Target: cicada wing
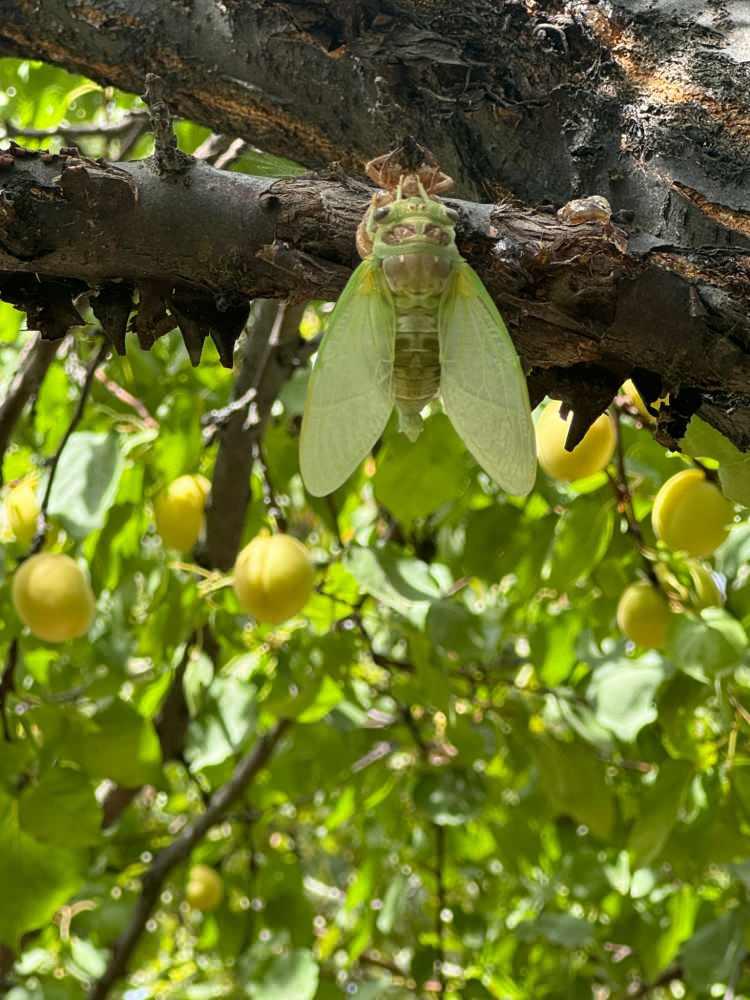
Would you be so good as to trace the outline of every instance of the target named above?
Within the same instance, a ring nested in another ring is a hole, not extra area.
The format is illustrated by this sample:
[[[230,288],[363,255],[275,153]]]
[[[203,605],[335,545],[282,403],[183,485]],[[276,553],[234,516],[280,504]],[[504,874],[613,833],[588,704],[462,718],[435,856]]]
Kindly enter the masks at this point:
[[[456,267],[448,287],[442,297],[439,314],[441,377],[441,396],[446,413],[469,450],[485,471],[504,489],[511,494],[524,495],[531,491],[536,477],[536,445],[526,382],[519,359],[501,316],[480,279],[468,264],[462,260]]]
[[[351,277],[336,305],[320,347],[309,384],[303,417],[300,441],[300,467],[305,486],[312,495],[323,496],[337,489],[351,474],[370,451],[385,427],[394,404],[392,383],[395,343],[395,313],[392,299],[378,263],[369,259],[362,262]]]

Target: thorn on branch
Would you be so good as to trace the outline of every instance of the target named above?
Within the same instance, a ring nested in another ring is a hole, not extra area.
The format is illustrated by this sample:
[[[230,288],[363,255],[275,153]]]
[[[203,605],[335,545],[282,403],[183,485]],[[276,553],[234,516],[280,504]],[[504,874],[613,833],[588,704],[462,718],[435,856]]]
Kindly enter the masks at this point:
[[[166,87],[163,79],[150,72],[146,77],[146,87],[143,98],[149,109],[154,143],[154,153],[153,158],[158,174],[163,177],[176,177],[184,174],[195,162],[192,157],[184,153],[178,148],[177,139],[173,129],[171,114],[165,97]]]

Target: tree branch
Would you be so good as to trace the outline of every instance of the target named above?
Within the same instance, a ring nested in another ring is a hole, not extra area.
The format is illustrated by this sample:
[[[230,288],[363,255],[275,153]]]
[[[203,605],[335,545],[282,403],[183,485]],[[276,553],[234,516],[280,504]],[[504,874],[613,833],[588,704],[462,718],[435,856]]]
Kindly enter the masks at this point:
[[[255,745],[239,762],[231,779],[213,794],[205,811],[193,822],[166,848],[157,854],[142,880],[142,889],[130,922],[115,943],[109,963],[101,978],[93,985],[88,995],[90,1000],[106,1000],[113,986],[126,974],[129,962],[144,931],[147,922],[157,904],[163,886],[170,872],[188,858],[193,849],[205,835],[224,815],[229,807],[239,798],[269,760],[279,742],[292,723],[288,720],[280,720],[258,740]]]
[[[15,670],[18,659],[18,640],[14,637],[9,646],[4,667],[0,681],[0,714],[5,742],[10,742],[12,738],[11,731],[6,712],[6,703],[8,695],[15,690]]]
[[[209,566],[226,570],[232,566],[238,552],[250,496],[250,476],[254,459],[254,448],[262,436],[273,404],[282,386],[295,366],[302,363],[309,352],[308,344],[300,338],[298,331],[303,306],[280,306],[272,300],[261,300],[254,303],[246,338],[242,346],[233,394],[234,400],[243,404],[237,408],[233,403],[220,414],[219,447],[214,468],[210,503],[207,511],[205,552]]]
[[[112,122],[74,124],[67,122],[51,128],[37,128],[16,126],[12,121],[4,121],[1,126],[8,137],[15,138],[28,138],[42,141],[59,136],[67,141],[99,137],[109,139],[127,136],[136,124],[141,132],[150,119],[147,111],[131,111],[119,120]]]
[[[62,313],[62,291],[69,286],[68,297],[118,276],[137,285],[143,311],[161,302],[165,324],[141,323],[147,347],[153,328],[166,329],[178,322],[198,362],[202,337],[211,332],[226,364],[245,317],[242,308],[249,298],[332,299],[339,294],[355,263],[354,236],[372,189],[350,180],[298,177],[274,181],[192,164],[188,189],[160,176],[142,161],[108,167],[70,156],[41,158],[15,152],[0,179],[7,207],[0,220],[0,295],[29,309],[56,295],[55,330],[78,321]],[[671,398],[670,407],[660,409],[656,433],[666,444],[678,440],[695,408],[743,450],[750,445],[750,282],[742,268],[730,266],[732,250],[641,249],[637,240],[630,245],[623,230],[599,217],[558,216],[521,206],[482,204],[450,200],[459,213],[458,247],[478,273],[502,312],[527,370],[533,399],[549,392],[594,419],[608,404],[622,381],[637,369],[651,372]],[[103,251],[92,255],[88,233],[100,232]],[[30,190],[45,192],[45,197],[30,197]]]
[[[15,426],[27,402],[37,395],[42,382],[59,348],[59,342],[44,341],[38,333],[29,341],[20,357],[17,369],[0,404],[0,482],[2,482],[2,462]]]

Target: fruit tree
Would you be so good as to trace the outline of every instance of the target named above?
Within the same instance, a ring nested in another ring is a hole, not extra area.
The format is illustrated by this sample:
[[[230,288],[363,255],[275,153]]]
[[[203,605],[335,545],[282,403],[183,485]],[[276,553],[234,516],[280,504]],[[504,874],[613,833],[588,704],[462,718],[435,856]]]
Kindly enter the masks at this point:
[[[199,0],[0,0],[0,994],[14,1000],[409,1000],[652,1000],[750,997],[750,456],[750,61],[745,0],[712,3],[624,0]],[[305,492],[297,454],[309,374],[337,298],[357,263],[356,230],[374,191],[362,172],[368,159],[416,140],[452,178],[457,244],[505,318],[529,384],[540,469],[528,497],[507,496],[476,464],[436,402],[414,444],[391,421],[370,454],[340,490],[320,499]]]

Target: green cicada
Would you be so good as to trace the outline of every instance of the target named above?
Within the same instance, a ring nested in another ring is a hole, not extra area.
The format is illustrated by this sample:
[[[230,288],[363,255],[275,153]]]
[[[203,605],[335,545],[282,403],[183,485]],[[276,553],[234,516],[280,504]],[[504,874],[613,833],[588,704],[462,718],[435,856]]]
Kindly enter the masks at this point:
[[[306,488],[317,497],[338,489],[370,451],[384,429],[394,406],[399,412],[400,429],[413,441],[422,427],[420,412],[439,394],[448,417],[478,463],[503,488],[513,494],[528,494],[534,483],[536,471],[535,440],[525,377],[503,320],[477,274],[461,256],[455,243],[456,214],[433,195],[451,185],[451,179],[434,168],[394,176],[387,156],[368,164],[368,174],[391,190],[377,193],[358,231],[358,248],[363,261],[352,275],[334,309],[310,379],[301,432],[300,465]]]

